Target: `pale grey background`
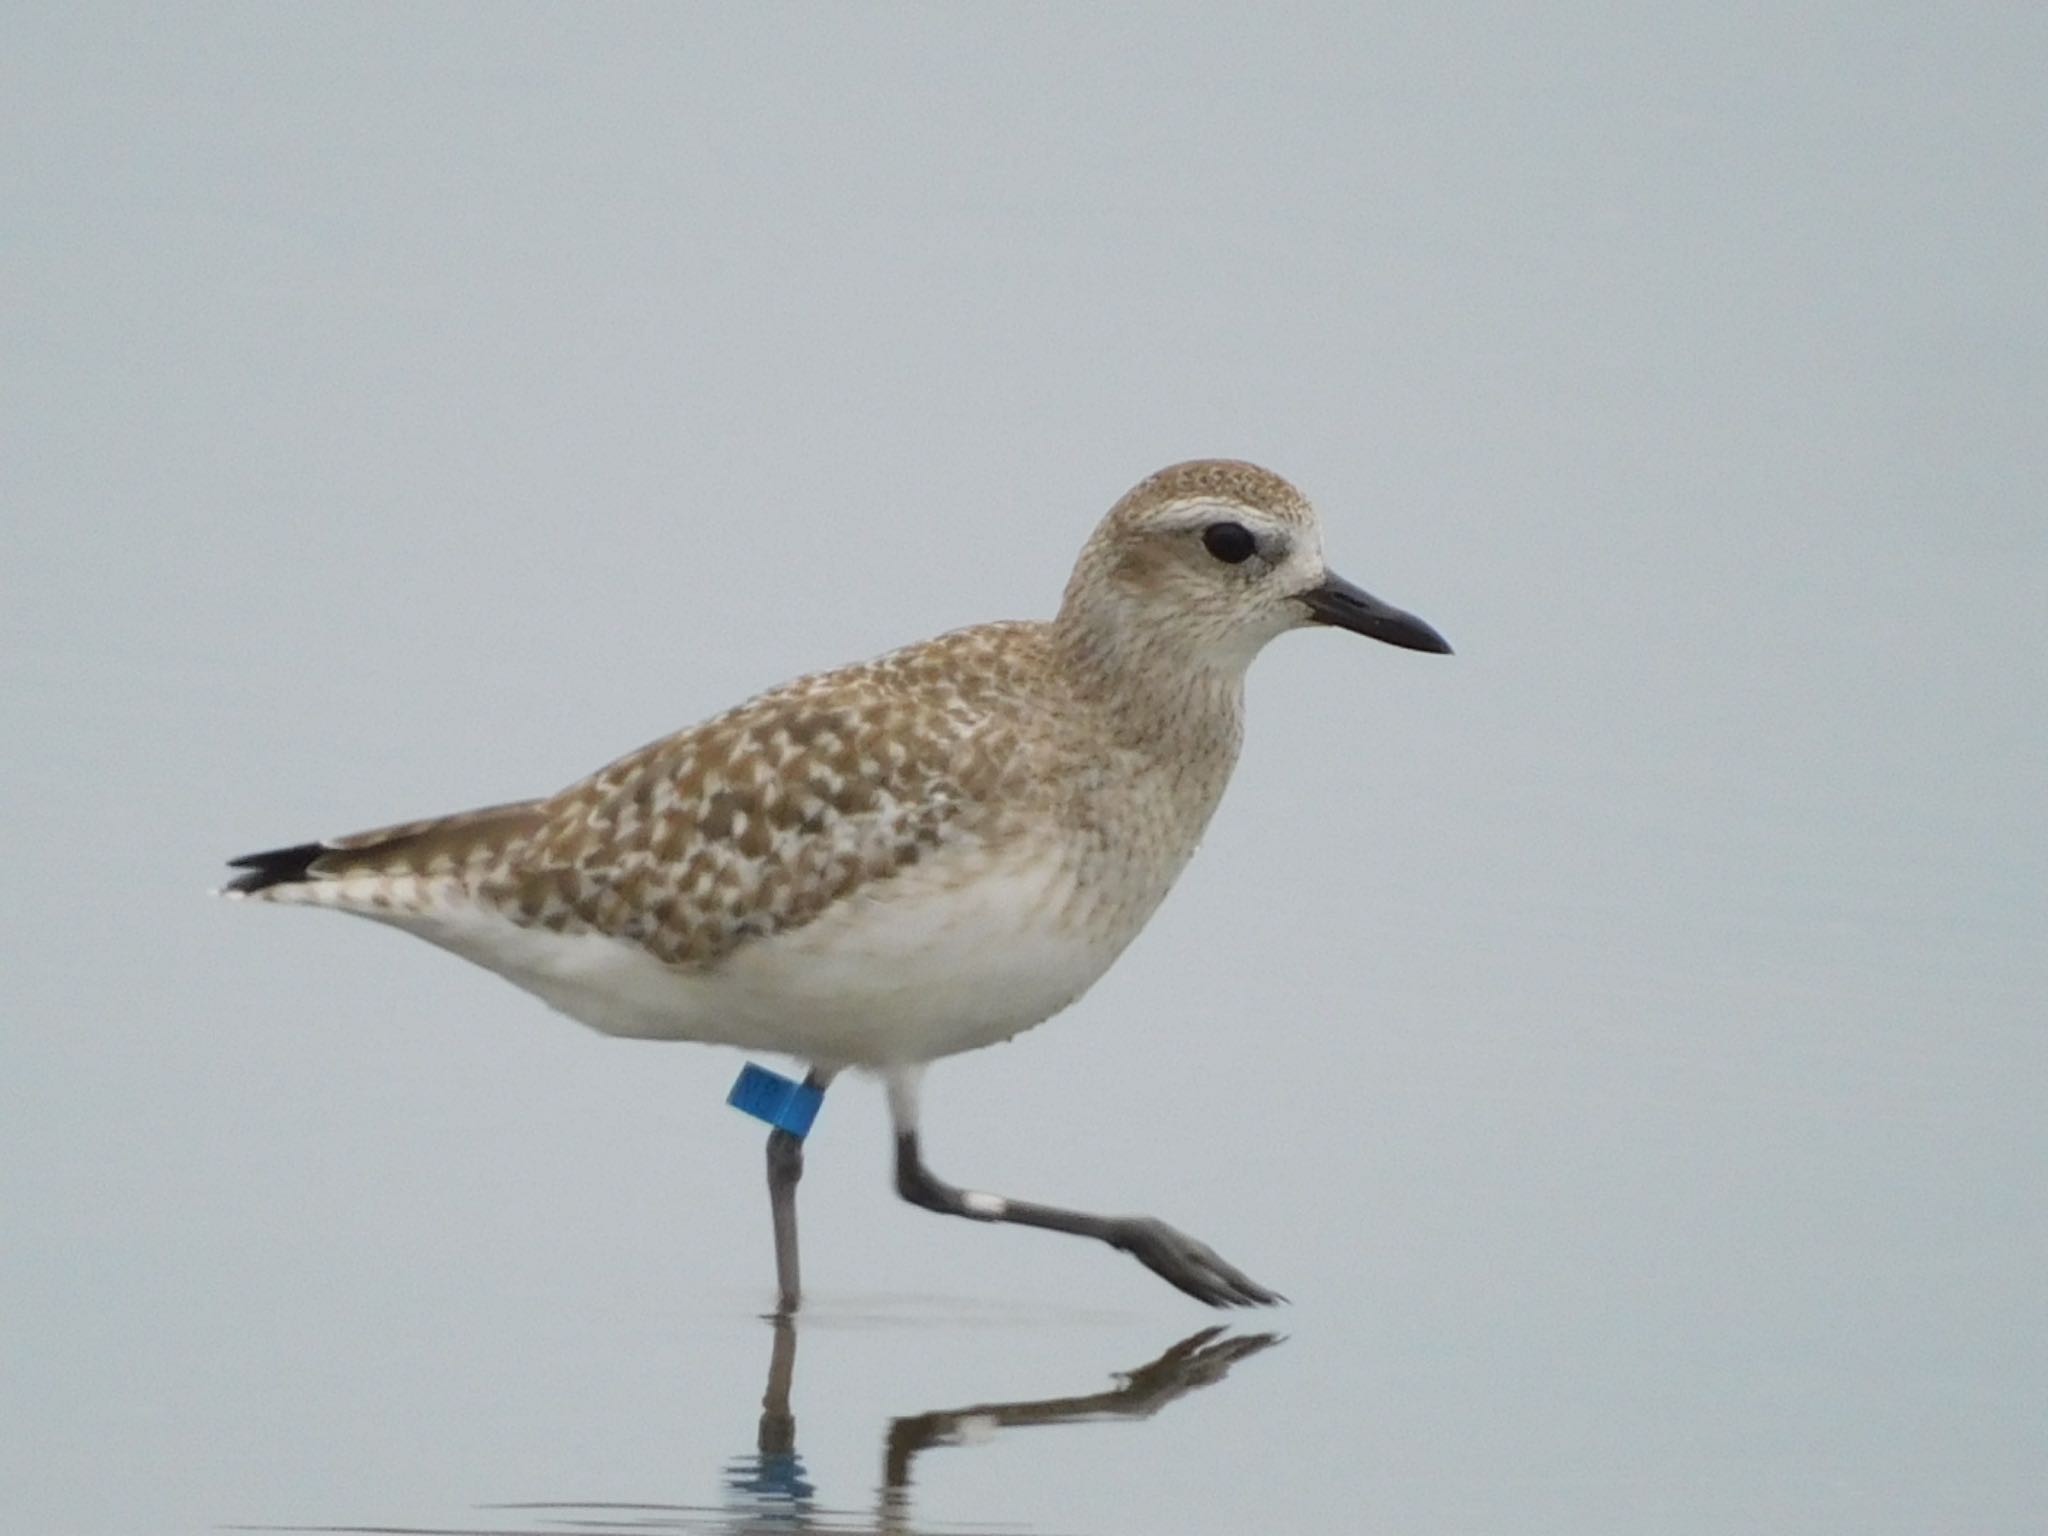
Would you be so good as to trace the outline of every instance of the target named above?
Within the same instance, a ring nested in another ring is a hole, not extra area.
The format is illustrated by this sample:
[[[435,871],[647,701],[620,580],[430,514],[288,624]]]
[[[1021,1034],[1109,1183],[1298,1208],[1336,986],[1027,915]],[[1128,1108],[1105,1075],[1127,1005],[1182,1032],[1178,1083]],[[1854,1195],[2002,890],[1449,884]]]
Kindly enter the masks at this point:
[[[1093,519],[1140,474],[1195,453],[1257,457],[1320,500],[1336,567],[1445,629],[1449,661],[1322,635],[1283,640],[1255,671],[1249,750],[1205,850],[1148,935],[1070,1016],[932,1076],[929,1139],[941,1170],[993,1188],[1169,1215],[1294,1296],[1286,1344],[1148,1424],[1030,1430],[919,1463],[918,1518],[1092,1532],[2038,1531],[2048,1498],[2043,980],[2048,648],[2048,11],[2037,5],[1466,6],[1273,8],[6,7],[0,73],[4,139],[4,976],[0,976],[0,1525],[25,1532],[203,1531],[219,1523],[537,1524],[473,1506],[520,1499],[718,1504],[721,1464],[751,1449],[767,1346],[768,1258],[756,1129],[721,1107],[731,1055],[600,1041],[486,975],[366,924],[206,901],[225,854],[543,789],[782,677],[984,617],[1046,614]],[[1131,1263],[1088,1245],[933,1220],[889,1196],[880,1096],[856,1082],[833,1095],[804,1190],[817,1319],[803,1335],[796,1411],[821,1502],[868,1508],[888,1416],[985,1399],[1094,1391],[1205,1319]]]

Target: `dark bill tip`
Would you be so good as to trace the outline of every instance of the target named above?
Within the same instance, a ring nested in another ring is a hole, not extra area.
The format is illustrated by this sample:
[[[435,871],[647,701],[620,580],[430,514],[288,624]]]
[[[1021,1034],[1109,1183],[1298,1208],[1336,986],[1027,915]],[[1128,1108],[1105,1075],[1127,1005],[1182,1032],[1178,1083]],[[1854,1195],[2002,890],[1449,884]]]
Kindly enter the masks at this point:
[[[1399,647],[1436,654],[1451,654],[1452,648],[1434,628],[1421,619],[1376,598],[1332,573],[1317,587],[1299,596],[1316,622],[1342,628]]]

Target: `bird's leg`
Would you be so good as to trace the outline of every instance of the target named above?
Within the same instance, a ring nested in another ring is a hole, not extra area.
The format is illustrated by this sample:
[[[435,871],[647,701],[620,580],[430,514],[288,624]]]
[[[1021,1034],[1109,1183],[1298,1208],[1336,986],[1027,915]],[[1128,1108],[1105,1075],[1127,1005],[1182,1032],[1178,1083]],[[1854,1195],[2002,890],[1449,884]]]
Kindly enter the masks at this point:
[[[772,1130],[767,1143],[767,1169],[774,1237],[778,1290],[778,1315],[794,1313],[800,1301],[800,1274],[796,1222],[795,1190],[802,1173],[803,1155],[801,1139],[782,1129]]]
[[[1212,1306],[1264,1305],[1284,1300],[1219,1257],[1212,1249],[1154,1218],[1139,1216],[1108,1217],[963,1189],[937,1178],[922,1161],[917,1128],[917,1089],[922,1068],[892,1070],[887,1079],[896,1141],[895,1175],[897,1191],[904,1199],[927,1210],[981,1221],[1012,1223],[1094,1238],[1129,1254],[1175,1287]]]
[[[796,1216],[796,1189],[803,1172],[803,1138],[781,1128],[771,1131],[766,1145],[766,1164],[774,1235],[778,1290],[778,1316],[794,1314],[800,1302],[801,1288]],[[806,1076],[805,1085],[823,1092],[834,1074],[813,1069]]]

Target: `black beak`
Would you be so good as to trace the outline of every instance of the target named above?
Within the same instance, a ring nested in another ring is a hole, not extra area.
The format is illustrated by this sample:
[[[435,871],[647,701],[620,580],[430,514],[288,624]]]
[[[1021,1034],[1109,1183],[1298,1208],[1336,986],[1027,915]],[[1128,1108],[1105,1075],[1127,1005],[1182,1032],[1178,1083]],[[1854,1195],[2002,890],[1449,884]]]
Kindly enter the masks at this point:
[[[1299,595],[1316,622],[1336,626],[1403,648],[1432,653],[1450,654],[1452,648],[1435,629],[1419,618],[1380,600],[1332,573],[1319,586]]]

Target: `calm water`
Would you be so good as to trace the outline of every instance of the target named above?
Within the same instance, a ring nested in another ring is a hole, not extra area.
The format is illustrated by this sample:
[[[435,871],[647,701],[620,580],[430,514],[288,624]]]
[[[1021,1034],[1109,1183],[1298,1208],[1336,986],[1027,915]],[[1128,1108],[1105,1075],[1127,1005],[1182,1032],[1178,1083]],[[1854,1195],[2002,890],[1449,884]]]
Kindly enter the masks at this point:
[[[1129,1423],[1152,1418],[1186,1397],[1216,1388],[1243,1362],[1281,1343],[1279,1334],[1203,1328],[1097,1385],[1060,1395],[943,1406],[897,1415],[876,1427],[873,1442],[877,1481],[871,1489],[824,1487],[806,1457],[800,1372],[799,1328],[787,1321],[763,1319],[761,1334],[766,1349],[755,1437],[726,1461],[717,1478],[717,1497],[690,1503],[707,1480],[678,1473],[675,1486],[652,1490],[647,1498],[550,1499],[485,1504],[436,1519],[296,1526],[251,1526],[247,1529],[412,1530],[495,1536],[505,1533],[637,1530],[659,1532],[855,1531],[920,1532],[1025,1530],[991,1511],[971,1521],[938,1521],[919,1512],[920,1479],[929,1479],[936,1456],[971,1455],[996,1441],[1035,1429]],[[838,1451],[855,1441],[861,1426],[836,1419],[829,1411],[811,1407],[809,1439]],[[1028,1467],[1030,1446],[1019,1447]]]
[[[278,7],[8,6],[0,423],[0,1536],[190,1536],[227,1526],[463,1531],[1003,1529],[1039,1535],[2036,1536],[2048,1525],[2048,628],[2048,317],[2047,8],[1361,7]],[[938,1174],[974,1188],[1174,1221],[1294,1303],[1215,1318],[1098,1246],[926,1216],[892,1196],[886,1119],[872,1083],[834,1086],[802,1186],[810,1313],[774,1333],[759,1128],[723,1108],[730,1055],[600,1040],[447,956],[361,923],[208,901],[227,854],[537,792],[778,680],[971,621],[1048,614],[1083,537],[1122,489],[1167,461],[1221,453],[1268,461],[1318,501],[1334,569],[1441,626],[1459,654],[1416,658],[1336,635],[1288,637],[1253,669],[1245,759],[1199,856],[1146,935],[1068,1016],[930,1074],[925,1147]]]

